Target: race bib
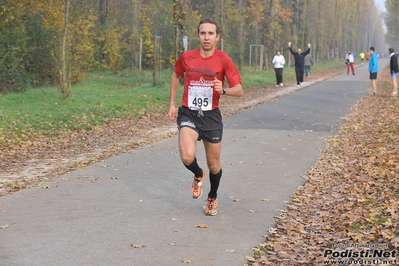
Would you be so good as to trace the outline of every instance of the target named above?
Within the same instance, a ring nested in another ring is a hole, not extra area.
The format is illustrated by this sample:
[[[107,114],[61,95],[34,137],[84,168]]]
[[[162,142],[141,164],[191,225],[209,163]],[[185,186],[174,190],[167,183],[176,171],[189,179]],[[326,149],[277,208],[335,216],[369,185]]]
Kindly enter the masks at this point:
[[[212,87],[189,86],[188,89],[188,101],[189,109],[194,110],[204,110],[202,111],[212,110],[213,91]]]

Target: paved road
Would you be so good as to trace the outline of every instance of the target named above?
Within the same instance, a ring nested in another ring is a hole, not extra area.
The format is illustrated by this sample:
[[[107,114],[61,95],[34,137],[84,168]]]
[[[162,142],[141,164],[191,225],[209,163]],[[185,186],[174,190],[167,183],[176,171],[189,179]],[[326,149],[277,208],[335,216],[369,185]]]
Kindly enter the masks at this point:
[[[159,265],[168,266],[183,265],[185,260],[193,265],[210,266],[241,265],[246,262],[245,255],[252,255],[251,247],[261,243],[269,227],[275,226],[274,216],[278,215],[296,189],[305,182],[301,177],[318,158],[328,139],[332,137],[341,122],[341,117],[349,113],[354,103],[368,92],[370,86],[366,65],[356,69],[356,76],[344,74],[320,83],[310,84],[307,88],[224,119],[225,129],[222,154],[223,176],[219,194],[219,214],[212,218],[202,214],[206,196],[196,200],[190,198],[191,174],[182,166],[178,154],[176,137],[95,164],[85,169],[77,170],[49,182],[44,186],[22,191],[0,198],[0,229],[0,253],[0,265],[46,266],[67,265],[105,265]],[[199,142],[199,163],[205,167],[203,145]],[[209,183],[205,181],[205,191],[209,190]],[[208,228],[195,228],[203,223]]]

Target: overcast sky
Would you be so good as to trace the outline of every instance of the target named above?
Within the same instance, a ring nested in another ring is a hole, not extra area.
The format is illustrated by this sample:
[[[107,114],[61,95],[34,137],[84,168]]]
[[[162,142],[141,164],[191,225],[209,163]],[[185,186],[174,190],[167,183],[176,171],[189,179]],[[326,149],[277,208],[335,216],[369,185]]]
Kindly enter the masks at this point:
[[[381,11],[385,11],[385,0],[375,0],[373,1],[377,4],[376,5]]]
[[[377,7],[378,8],[382,11],[380,12],[384,12],[386,11],[385,4],[385,0],[374,0],[375,3]],[[383,22],[383,26],[386,32],[386,30],[385,23],[383,19],[382,24]]]

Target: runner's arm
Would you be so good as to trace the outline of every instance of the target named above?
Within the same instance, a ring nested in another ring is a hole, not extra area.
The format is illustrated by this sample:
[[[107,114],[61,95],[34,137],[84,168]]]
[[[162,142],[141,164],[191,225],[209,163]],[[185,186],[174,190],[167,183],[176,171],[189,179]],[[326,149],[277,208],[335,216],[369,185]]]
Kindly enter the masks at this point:
[[[243,89],[241,84],[238,84],[234,86],[226,89],[226,91],[225,95],[239,97],[243,95]]]
[[[170,81],[170,102],[169,107],[168,116],[170,120],[174,120],[176,116],[176,108],[175,104],[177,93],[178,88],[179,84],[179,77],[173,70]]]

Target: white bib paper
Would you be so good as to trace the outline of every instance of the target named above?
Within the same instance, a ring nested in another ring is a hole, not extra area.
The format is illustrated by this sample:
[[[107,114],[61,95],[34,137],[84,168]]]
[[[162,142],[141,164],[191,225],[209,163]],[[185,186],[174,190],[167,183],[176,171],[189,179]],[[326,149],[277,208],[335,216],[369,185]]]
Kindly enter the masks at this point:
[[[189,109],[194,110],[204,110],[202,111],[212,110],[213,91],[212,87],[193,86],[189,86],[188,89],[188,103]]]

